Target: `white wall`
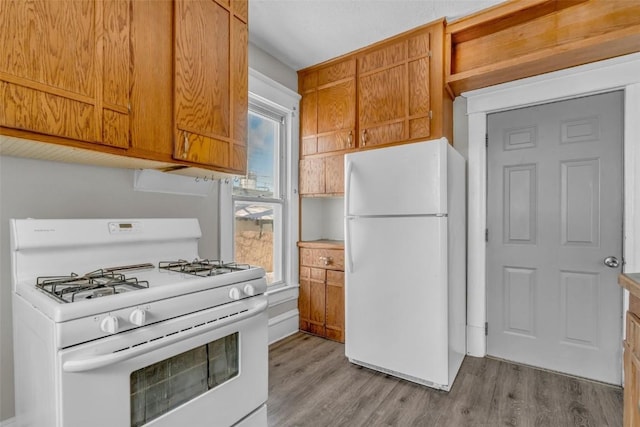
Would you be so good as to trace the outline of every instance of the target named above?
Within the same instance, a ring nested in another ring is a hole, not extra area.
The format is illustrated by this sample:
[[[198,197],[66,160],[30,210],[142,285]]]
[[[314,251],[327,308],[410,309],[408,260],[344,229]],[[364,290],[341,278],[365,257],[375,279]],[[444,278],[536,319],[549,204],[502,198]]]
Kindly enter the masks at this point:
[[[199,247],[200,255],[204,257],[216,258],[218,254],[218,189],[215,185],[208,196],[202,197],[133,191],[134,170],[109,168],[0,156],[0,421],[14,416],[11,292],[8,219],[13,218],[80,218],[193,217],[198,218],[203,232]]]
[[[301,240],[305,241],[325,239],[334,240],[344,240],[344,198],[306,197],[301,199]]]
[[[298,81],[296,71],[290,68],[269,54],[253,44],[249,42],[249,67],[260,72],[266,76],[290,89],[296,93],[298,89]]]

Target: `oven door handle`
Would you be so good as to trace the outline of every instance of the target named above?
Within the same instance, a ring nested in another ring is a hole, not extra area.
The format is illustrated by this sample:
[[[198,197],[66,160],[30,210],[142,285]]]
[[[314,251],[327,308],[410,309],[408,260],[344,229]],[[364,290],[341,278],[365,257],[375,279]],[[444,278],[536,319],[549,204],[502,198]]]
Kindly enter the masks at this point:
[[[266,310],[269,302],[265,299],[248,311],[204,324],[204,325],[192,328],[186,331],[164,336],[163,338],[157,339],[120,351],[81,359],[64,361],[62,369],[66,372],[84,372],[101,368],[121,362],[195,336],[218,329],[235,322],[252,317]]]

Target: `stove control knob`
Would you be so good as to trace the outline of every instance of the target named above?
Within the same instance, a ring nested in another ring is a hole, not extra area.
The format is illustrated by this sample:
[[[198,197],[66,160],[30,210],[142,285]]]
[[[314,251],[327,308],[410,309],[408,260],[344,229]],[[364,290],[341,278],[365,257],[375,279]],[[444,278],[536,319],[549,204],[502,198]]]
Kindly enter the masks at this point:
[[[234,287],[229,290],[229,298],[233,300],[237,300],[241,299],[241,294],[239,289]]]
[[[253,285],[249,284],[246,284],[243,289],[245,294],[246,294],[249,296],[254,296],[255,294],[255,289]]]
[[[129,317],[130,322],[135,325],[138,326],[142,326],[145,324],[146,316],[146,311],[138,308],[132,311]]]
[[[104,332],[110,334],[115,334],[118,330],[118,318],[112,315],[107,315],[100,323],[100,329]]]

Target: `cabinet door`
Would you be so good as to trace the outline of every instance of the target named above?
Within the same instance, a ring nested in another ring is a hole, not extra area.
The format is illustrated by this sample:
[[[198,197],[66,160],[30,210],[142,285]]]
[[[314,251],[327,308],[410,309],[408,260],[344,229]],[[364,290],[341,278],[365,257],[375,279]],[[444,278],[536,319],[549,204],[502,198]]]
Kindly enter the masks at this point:
[[[326,318],[325,323],[326,337],[344,343],[344,272],[340,271],[332,271],[328,270],[326,273]]]
[[[412,34],[385,46],[361,54],[358,60],[358,126],[360,134],[358,141],[360,147],[376,146],[416,139],[430,137],[429,44],[429,32],[424,30],[416,34]]]
[[[356,66],[355,57],[300,75],[299,91],[302,95],[301,110],[301,152],[303,156],[314,154],[345,150],[354,147],[356,116]]]
[[[299,311],[299,326],[301,330],[308,331],[310,330],[310,326],[309,322],[310,318],[310,294],[311,284],[310,282],[311,278],[310,274],[311,268],[300,266],[300,276],[299,280],[300,284],[299,291],[298,307]]]
[[[129,141],[130,10],[130,0],[92,1],[64,1],[34,0],[30,1],[0,1],[0,14],[3,24],[0,28],[0,74],[0,126],[13,128],[85,142],[97,143],[127,149]]]
[[[317,115],[318,153],[344,150],[352,147],[354,138],[356,118],[356,83],[355,76],[356,62],[354,58],[320,69],[318,74]]]
[[[151,0],[137,0],[132,3],[132,21],[131,44],[133,53],[131,87],[131,147],[145,157],[166,161],[170,161],[173,154],[173,48],[173,34],[165,30],[173,25],[173,6],[171,2]]]
[[[320,194],[325,193],[325,179],[324,158],[312,158],[310,159],[302,159],[299,163],[299,192],[301,195]]]
[[[185,161],[242,172],[246,169],[246,124],[247,104],[246,92],[248,71],[246,70],[247,40],[246,24],[234,14],[232,7],[237,1],[225,4],[212,0],[176,0],[174,18],[175,36],[174,45],[175,65],[175,139],[174,156]]]
[[[300,266],[300,284],[298,308],[299,308],[300,329],[315,334],[325,336],[325,316],[326,306],[325,283],[326,277],[324,269],[312,268]]]
[[[344,193],[344,154],[340,154],[334,155],[325,158],[325,193],[330,194],[339,194]]]

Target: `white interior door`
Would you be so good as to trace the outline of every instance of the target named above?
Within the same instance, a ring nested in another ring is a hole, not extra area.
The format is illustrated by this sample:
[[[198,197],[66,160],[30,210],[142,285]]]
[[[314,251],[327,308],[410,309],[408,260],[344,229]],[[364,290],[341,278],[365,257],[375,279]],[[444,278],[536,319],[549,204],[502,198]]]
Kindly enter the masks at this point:
[[[622,268],[622,231],[623,187],[622,120],[623,92],[603,94],[488,115],[487,276],[487,316],[488,324],[487,351],[490,355],[522,363],[615,384],[621,384],[621,338],[622,295],[616,279]],[[617,267],[610,257],[618,259]]]

